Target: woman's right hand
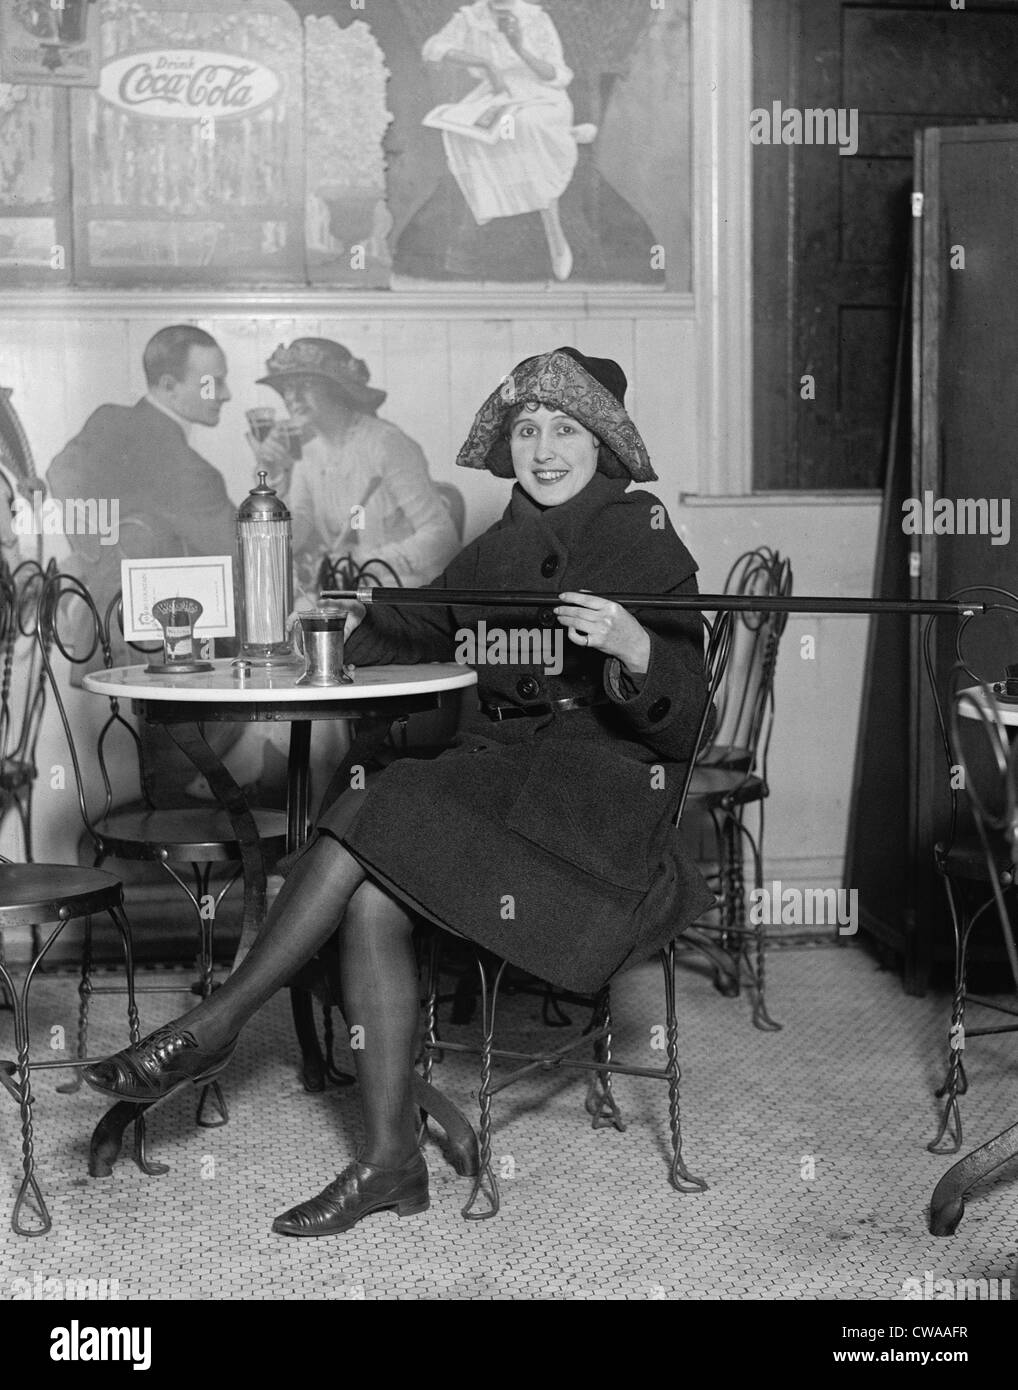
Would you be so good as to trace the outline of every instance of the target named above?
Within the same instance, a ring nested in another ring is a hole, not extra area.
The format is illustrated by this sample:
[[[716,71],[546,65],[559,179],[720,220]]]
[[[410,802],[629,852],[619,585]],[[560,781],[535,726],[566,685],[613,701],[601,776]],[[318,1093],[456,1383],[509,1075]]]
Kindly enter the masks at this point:
[[[346,642],[361,623],[366,615],[366,606],[356,600],[345,600],[338,602],[336,606],[346,610],[346,621],[344,629],[344,642]]]

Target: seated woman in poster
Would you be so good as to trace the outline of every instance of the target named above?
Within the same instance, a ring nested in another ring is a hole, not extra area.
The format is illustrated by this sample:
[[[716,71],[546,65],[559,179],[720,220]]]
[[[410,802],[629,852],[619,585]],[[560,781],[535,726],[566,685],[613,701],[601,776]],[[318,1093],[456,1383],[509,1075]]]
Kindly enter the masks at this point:
[[[478,0],[458,10],[441,31],[427,41],[422,52],[425,61],[453,63],[483,75],[483,81],[461,102],[436,108],[425,119],[425,124],[441,129],[449,166],[478,225],[499,218],[541,212],[555,277],[563,282],[572,274],[573,254],[560,224],[559,203],[575,172],[578,143],[590,143],[597,136],[594,126],[574,126],[573,106],[566,90],[573,79],[554,23],[540,6],[521,0]]]

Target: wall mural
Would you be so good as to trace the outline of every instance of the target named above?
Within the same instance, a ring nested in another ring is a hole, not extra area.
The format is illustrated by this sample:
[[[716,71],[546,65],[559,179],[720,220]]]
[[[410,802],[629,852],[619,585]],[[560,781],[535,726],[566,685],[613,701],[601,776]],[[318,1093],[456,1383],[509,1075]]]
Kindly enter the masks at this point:
[[[98,0],[99,83],[95,90],[0,84],[0,280],[47,279],[54,270],[81,284],[317,283],[360,288],[412,288],[437,282],[572,283],[689,291],[691,181],[689,0],[674,0],[663,12],[636,0],[593,6],[585,0],[471,0],[390,0],[358,10],[327,0]],[[66,201],[73,163],[73,209]]]

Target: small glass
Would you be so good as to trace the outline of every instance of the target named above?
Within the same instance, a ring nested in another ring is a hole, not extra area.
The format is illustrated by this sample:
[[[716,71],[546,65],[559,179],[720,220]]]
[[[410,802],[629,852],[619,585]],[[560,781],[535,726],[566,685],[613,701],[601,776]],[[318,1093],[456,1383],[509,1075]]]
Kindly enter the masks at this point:
[[[194,628],[203,610],[202,604],[196,599],[178,596],[159,600],[152,605],[152,614],[163,630],[163,663],[152,662],[146,668],[146,672],[160,674],[190,674],[210,672],[214,669],[211,663],[198,659],[194,646]]]
[[[245,413],[252,436],[259,443],[264,442],[275,426],[276,418],[276,410],[272,407],[257,407],[247,410]]]

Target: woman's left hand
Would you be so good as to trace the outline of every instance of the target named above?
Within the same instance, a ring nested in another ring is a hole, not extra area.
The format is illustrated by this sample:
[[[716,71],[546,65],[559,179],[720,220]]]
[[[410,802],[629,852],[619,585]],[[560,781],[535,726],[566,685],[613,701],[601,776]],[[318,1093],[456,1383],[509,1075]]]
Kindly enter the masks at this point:
[[[621,660],[630,672],[640,675],[648,670],[651,645],[650,634],[627,610],[617,603],[585,592],[567,592],[560,595],[560,605],[554,609],[555,615],[567,629],[570,640],[580,646],[585,646]]]

